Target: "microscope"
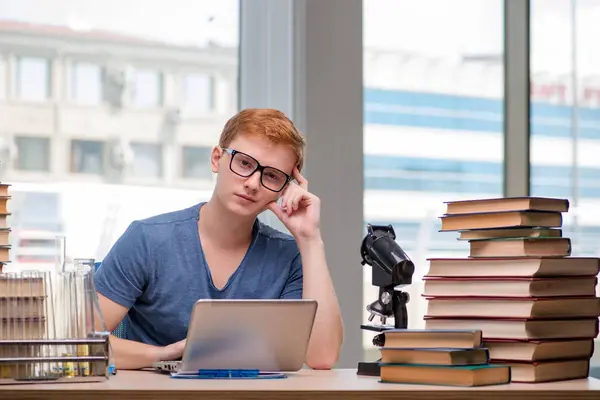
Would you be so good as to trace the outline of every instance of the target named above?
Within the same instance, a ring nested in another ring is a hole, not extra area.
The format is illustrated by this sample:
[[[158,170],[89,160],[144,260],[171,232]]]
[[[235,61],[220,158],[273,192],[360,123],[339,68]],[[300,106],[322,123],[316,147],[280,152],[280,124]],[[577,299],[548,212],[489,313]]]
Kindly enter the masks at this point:
[[[409,302],[409,294],[398,289],[411,284],[414,271],[414,264],[395,240],[396,236],[392,226],[375,225],[367,224],[367,234],[363,240],[361,247],[362,265],[369,264],[372,268],[372,285],[379,287],[379,295],[377,300],[369,304],[366,308],[369,313],[369,324],[362,324],[360,329],[381,332],[392,329],[407,329],[408,325],[407,303]],[[359,362],[357,374],[361,375],[380,376],[379,361],[372,362]],[[373,340],[374,345],[379,347],[380,343],[377,336]],[[388,318],[394,318],[394,325],[386,324]],[[372,321],[377,317],[379,318],[379,323]]]

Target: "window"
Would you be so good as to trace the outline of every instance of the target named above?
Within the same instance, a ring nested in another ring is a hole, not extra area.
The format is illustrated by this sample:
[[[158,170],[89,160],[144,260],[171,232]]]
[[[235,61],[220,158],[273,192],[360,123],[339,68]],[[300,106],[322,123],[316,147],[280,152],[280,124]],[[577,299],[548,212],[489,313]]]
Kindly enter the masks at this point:
[[[70,241],[66,248],[76,251],[76,256],[102,258],[133,220],[188,207],[193,202],[208,200],[212,181],[207,152],[202,146],[217,144],[221,126],[237,111],[237,79],[239,67],[239,0],[200,1],[178,0],[154,0],[143,4],[142,14],[139,1],[129,0],[115,1],[87,0],[84,6],[72,1],[45,2],[38,0],[0,13],[10,24],[14,34],[22,39],[17,47],[34,49],[40,53],[7,54],[4,71],[10,74],[10,79],[0,80],[0,92],[5,88],[9,99],[43,102],[55,99],[61,111],[24,104],[12,118],[0,121],[4,132],[28,135],[52,133],[48,146],[61,158],[45,160],[44,156],[27,155],[21,148],[21,160],[12,162],[13,168],[41,168],[50,162],[50,173],[27,175],[27,188],[35,192],[46,192],[58,182],[70,181],[68,190],[61,190],[59,211],[43,208],[49,219],[62,220],[61,232],[50,232],[50,237],[63,233]],[[218,90],[226,92],[227,101],[219,99],[219,114],[206,118],[185,118],[182,93],[182,72],[188,73],[186,103],[201,114],[214,108],[212,76],[218,77]],[[42,143],[21,144],[29,155],[42,153]],[[53,26],[52,40],[48,40],[48,26]],[[190,185],[182,185],[183,175],[190,179]],[[184,143],[191,148],[185,154],[181,149]],[[68,104],[91,106],[79,109]],[[200,191],[196,180],[203,180]],[[181,111],[183,118],[177,118],[177,111]],[[4,80],[10,84],[8,88],[3,87]]]
[[[94,174],[103,174],[105,169],[104,166],[104,153],[105,143],[100,141],[80,140],[73,140],[71,143],[71,172],[77,173]]]
[[[87,105],[95,105],[100,103],[102,98],[102,68],[97,64],[86,62],[74,62],[71,67],[70,74],[70,100],[76,103]]]
[[[188,112],[193,113],[206,113],[211,111],[214,109],[215,101],[215,85],[214,78],[207,74],[195,73],[184,76],[182,83],[183,108]]]
[[[439,217],[444,209],[444,201],[468,198],[503,196],[503,1],[458,0],[449,2],[445,0],[364,0],[363,4],[364,88],[364,223],[393,225],[399,243],[415,263],[413,283],[408,289],[412,299],[408,305],[409,327],[422,329],[426,302],[420,296],[422,279],[429,266],[426,258],[435,256],[464,257],[468,255],[468,245],[453,236],[439,232]],[[369,304],[378,297],[377,287],[371,285],[371,267],[364,268],[363,304]],[[365,351],[372,351],[371,334],[363,333]]]
[[[17,149],[16,169],[23,171],[45,172],[50,170],[50,138],[22,136],[14,138]]]
[[[163,77],[161,73],[155,70],[141,69],[136,69],[133,74],[133,105],[138,108],[145,108],[162,106],[163,101]]]
[[[13,79],[14,87],[14,92],[17,98],[27,101],[35,101],[33,102],[45,101],[50,97],[51,89],[51,69],[49,59],[38,57],[16,57]]]
[[[135,177],[143,177],[158,178],[162,176],[163,165],[162,146],[158,144],[146,143],[135,143],[135,142],[130,145],[133,152],[133,163],[131,169],[131,175]]]
[[[210,160],[212,149],[208,147],[198,147],[184,146],[182,149],[182,177],[186,178],[201,179],[212,179],[212,171],[210,165]]]
[[[531,93],[531,195],[567,198],[571,205],[570,211],[563,216],[563,233],[572,239],[572,254],[576,256],[600,256],[600,231],[596,228],[600,223],[598,211],[600,204],[600,123],[600,59],[590,56],[597,48],[595,39],[600,32],[597,22],[600,17],[600,0],[556,0],[550,1],[532,0],[530,20],[531,28],[531,84],[548,88],[544,93],[540,90]]]

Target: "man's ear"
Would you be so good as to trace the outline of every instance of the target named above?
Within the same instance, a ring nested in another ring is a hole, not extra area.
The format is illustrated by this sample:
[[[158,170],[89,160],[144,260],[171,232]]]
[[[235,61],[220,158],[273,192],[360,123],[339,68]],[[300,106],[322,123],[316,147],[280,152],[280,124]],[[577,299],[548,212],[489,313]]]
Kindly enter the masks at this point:
[[[224,151],[218,146],[215,146],[212,151],[211,156],[211,169],[213,173],[217,173],[219,168],[219,164],[220,160],[223,155]]]

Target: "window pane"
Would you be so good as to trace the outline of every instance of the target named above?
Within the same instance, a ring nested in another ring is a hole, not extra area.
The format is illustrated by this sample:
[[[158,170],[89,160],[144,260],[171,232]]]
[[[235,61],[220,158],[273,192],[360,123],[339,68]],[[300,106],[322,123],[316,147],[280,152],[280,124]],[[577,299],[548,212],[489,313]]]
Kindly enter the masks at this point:
[[[182,90],[183,96],[183,106],[186,111],[189,112],[205,113],[211,111],[214,107],[214,98],[215,94],[214,85],[214,78],[206,74],[192,74],[184,76],[183,80],[183,86]]]
[[[568,0],[531,0],[531,72],[532,88],[531,111],[531,195],[567,198],[571,205],[570,211],[564,214],[563,225],[563,235],[572,238],[572,254],[578,256],[596,256],[600,254],[600,163],[600,59],[594,56],[597,46],[597,38],[600,33],[600,0],[580,0],[576,2]]]
[[[73,140],[71,144],[71,172],[91,174],[102,174],[104,171],[104,143],[99,141]]]
[[[162,90],[162,76],[159,72],[151,70],[136,70],[133,75],[133,102],[134,106],[141,108],[158,106],[162,104],[163,91]]]
[[[467,257],[469,244],[456,240],[456,235],[440,233],[439,217],[444,211],[444,201],[470,198],[503,196],[503,2],[499,0],[419,0],[364,0],[363,4],[364,14],[364,213],[365,223],[393,225],[398,243],[415,263],[414,283],[407,288],[411,299],[408,305],[409,327],[422,329],[426,303],[422,296],[422,277],[428,269],[427,257]],[[366,266],[364,270],[364,305],[377,300],[378,288],[371,283],[372,267]],[[364,333],[365,350],[372,350],[372,334]],[[370,315],[365,310],[364,321]]]
[[[157,178],[162,176],[162,167],[163,163],[162,150],[162,146],[157,144],[143,143],[132,143],[131,146],[134,156],[131,170],[131,174],[136,177],[155,177]]]
[[[194,147],[184,146],[182,149],[182,175],[184,178],[205,179],[212,179],[212,171],[210,167],[211,148],[205,147]]]
[[[16,137],[15,140],[18,152],[17,151],[16,169],[24,171],[49,171],[50,167],[50,142],[49,138],[29,137]]]
[[[48,100],[50,77],[58,90],[52,109],[25,102],[19,106],[19,114],[8,119],[5,131],[13,135],[51,132],[49,148],[56,148],[63,158],[50,160],[51,172],[35,183],[30,175],[26,186],[34,191],[45,192],[57,182],[67,182],[68,189],[56,189],[61,211],[48,216],[62,220],[64,232],[52,232],[47,235],[65,234],[68,239],[67,251],[101,260],[133,220],[188,207],[197,202],[210,199],[212,179],[207,178],[202,191],[195,180],[211,176],[208,161],[198,161],[193,154],[184,162],[190,166],[183,171],[183,145],[198,148],[217,145],[221,127],[236,111],[239,46],[239,0],[200,1],[178,0],[156,0],[144,2],[142,14],[139,0],[87,0],[84,7],[75,1],[20,0],[17,7],[0,7],[0,17],[8,21],[15,36],[24,37],[36,48],[44,47],[44,53],[9,55],[9,92],[20,98]],[[214,107],[208,94],[212,87],[206,77],[219,77],[219,113],[206,118],[187,118],[183,111],[182,78],[190,74],[188,96],[190,108],[209,111]],[[133,144],[121,160],[116,142]],[[143,186],[128,184],[136,177],[148,177]],[[125,169],[117,162],[134,161]],[[52,72],[47,63],[59,66]],[[85,109],[71,106],[86,103]],[[196,177],[185,181],[183,174]],[[17,169],[17,160],[10,165]],[[41,156],[37,163],[44,164]]]
[[[85,62],[74,62],[71,69],[70,92],[71,100],[80,104],[96,104],[100,103],[102,94],[102,70],[100,66],[96,64]]]
[[[30,101],[46,101],[50,95],[50,65],[48,60],[44,58],[30,57],[18,57],[16,61],[14,79],[15,90],[16,96],[20,99]]]

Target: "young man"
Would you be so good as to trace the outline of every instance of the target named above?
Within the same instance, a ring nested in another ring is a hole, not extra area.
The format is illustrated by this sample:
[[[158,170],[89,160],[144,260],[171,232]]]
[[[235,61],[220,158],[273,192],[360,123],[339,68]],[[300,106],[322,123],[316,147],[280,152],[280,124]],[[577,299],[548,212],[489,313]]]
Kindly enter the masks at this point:
[[[326,262],[323,240],[320,233],[320,200],[308,191],[306,179],[300,173],[303,163],[305,142],[293,124],[283,113],[270,109],[245,109],[226,122],[217,147],[212,150],[211,167],[217,178],[213,194],[209,201],[181,210],[133,222],[109,251],[95,277],[100,307],[110,332],[125,318],[126,339],[110,336],[117,369],[136,369],[150,366],[153,362],[179,359],[183,352],[188,323],[193,305],[198,298],[310,298],[318,301],[318,309],[305,363],[315,369],[330,369],[338,359],[343,336],[343,329],[339,306]],[[294,237],[282,233],[261,223],[256,217],[266,209],[272,210]]]

